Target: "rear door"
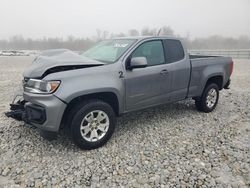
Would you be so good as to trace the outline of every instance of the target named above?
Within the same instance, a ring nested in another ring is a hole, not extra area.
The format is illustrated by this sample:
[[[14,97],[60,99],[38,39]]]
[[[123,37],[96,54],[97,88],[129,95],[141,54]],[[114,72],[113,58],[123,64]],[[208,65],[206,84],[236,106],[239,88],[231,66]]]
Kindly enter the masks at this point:
[[[190,76],[190,61],[187,54],[186,56],[182,45],[180,41],[179,40],[171,39],[166,39],[164,40],[163,41],[166,60],[167,66],[168,64],[168,69],[169,76],[171,79],[171,86],[170,91],[171,89],[170,99],[171,101],[175,101],[185,99],[188,91],[188,88]]]
[[[138,46],[135,50],[131,53],[130,58],[137,57],[146,57],[148,64],[148,66],[144,68],[136,68],[132,70],[126,70],[125,80],[126,90],[126,109],[127,111],[139,109],[167,102],[169,98],[170,86],[171,83],[167,69],[167,67],[162,40],[150,40],[152,41],[147,41]]]

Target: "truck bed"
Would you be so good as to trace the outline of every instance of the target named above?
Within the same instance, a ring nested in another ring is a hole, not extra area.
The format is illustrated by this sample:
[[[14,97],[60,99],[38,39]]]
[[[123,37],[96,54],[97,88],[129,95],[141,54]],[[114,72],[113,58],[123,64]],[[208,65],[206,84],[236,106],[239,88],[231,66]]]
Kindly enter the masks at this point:
[[[189,97],[198,96],[200,96],[204,87],[205,86],[201,84],[207,82],[207,80],[203,80],[208,78],[208,75],[221,75],[223,80],[223,82],[222,86],[224,86],[228,80],[230,76],[230,65],[232,62],[232,58],[230,57],[216,56],[194,55],[189,55],[191,66],[191,76],[189,92]],[[200,87],[197,86],[202,86]]]

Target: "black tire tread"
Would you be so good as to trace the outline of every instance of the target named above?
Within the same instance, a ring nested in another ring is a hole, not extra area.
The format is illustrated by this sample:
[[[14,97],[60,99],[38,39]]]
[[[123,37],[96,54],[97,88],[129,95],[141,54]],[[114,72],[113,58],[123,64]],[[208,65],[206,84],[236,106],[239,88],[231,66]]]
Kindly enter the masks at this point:
[[[116,122],[116,119],[114,111],[111,106],[107,103],[101,100],[97,99],[91,99],[84,101],[81,103],[79,103],[72,108],[69,114],[67,122],[70,126],[70,130],[71,136],[75,144],[82,149],[90,150],[91,149],[95,149],[102,146],[109,140],[112,135],[113,134]],[[89,142],[83,139],[79,134],[78,128],[79,124],[79,120],[83,115],[85,113],[90,109],[95,107],[100,108],[101,108],[106,111],[109,115],[110,122],[109,129],[106,135],[100,140],[94,143]]]
[[[219,88],[217,84],[215,83],[208,83],[204,89],[204,90],[201,97],[197,97],[195,100],[195,104],[198,111],[202,111],[203,112],[208,113],[214,110],[217,105],[219,98]],[[217,96],[218,94],[217,100],[215,104],[212,108],[208,108],[206,104],[206,99],[208,91],[212,88],[215,88],[217,92]]]

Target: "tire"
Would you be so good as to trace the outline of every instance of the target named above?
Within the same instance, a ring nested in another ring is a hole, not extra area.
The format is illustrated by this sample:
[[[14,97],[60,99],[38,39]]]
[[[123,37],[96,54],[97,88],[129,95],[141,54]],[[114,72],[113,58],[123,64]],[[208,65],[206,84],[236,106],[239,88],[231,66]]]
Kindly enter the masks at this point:
[[[104,145],[111,137],[114,131],[116,123],[116,116],[112,107],[108,104],[100,100],[88,100],[81,104],[80,104],[71,110],[69,115],[70,119],[70,130],[72,138],[75,144],[82,149],[90,150],[91,149],[95,149]]]
[[[208,113],[214,110],[218,102],[219,98],[219,90],[218,85],[214,83],[211,83],[207,85],[204,90],[201,97],[195,98],[195,102],[196,108],[200,111],[204,111],[202,112]]]

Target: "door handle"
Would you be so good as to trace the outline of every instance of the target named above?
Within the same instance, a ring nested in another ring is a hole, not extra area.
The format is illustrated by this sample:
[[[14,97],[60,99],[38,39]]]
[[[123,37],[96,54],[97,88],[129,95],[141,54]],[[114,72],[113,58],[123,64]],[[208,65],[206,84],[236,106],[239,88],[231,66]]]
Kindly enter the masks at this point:
[[[160,74],[164,75],[168,74],[168,71],[165,69],[161,71]]]

